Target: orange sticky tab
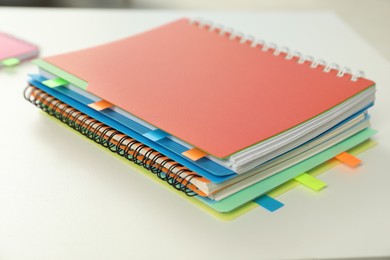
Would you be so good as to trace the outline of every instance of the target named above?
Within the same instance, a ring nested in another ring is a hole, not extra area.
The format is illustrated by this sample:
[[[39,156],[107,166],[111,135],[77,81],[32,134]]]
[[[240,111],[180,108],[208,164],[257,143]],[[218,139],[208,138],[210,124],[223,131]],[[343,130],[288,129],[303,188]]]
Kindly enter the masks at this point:
[[[95,102],[88,105],[90,107],[98,111],[114,106],[112,104],[104,100],[100,100],[102,101]]]
[[[359,165],[361,162],[361,160],[354,156],[346,152],[344,152],[334,157],[337,159],[351,167],[355,167]]]
[[[193,148],[191,149],[186,151],[181,154],[183,155],[190,159],[194,161],[196,161],[202,158],[207,155],[206,153],[202,151],[197,149],[198,148]]]
[[[210,183],[210,180],[207,179],[203,177],[199,177],[195,179],[197,180],[204,183]]]

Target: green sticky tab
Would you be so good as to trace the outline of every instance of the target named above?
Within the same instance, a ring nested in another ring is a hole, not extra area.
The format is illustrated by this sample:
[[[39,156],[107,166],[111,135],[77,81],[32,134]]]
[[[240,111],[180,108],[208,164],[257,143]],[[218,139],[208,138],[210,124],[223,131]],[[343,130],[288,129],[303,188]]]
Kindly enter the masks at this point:
[[[21,61],[17,58],[7,58],[9,59],[2,60],[1,63],[4,66],[9,67],[18,65],[20,62]]]
[[[53,88],[66,85],[69,83],[67,81],[61,78],[55,78],[57,79],[46,80],[41,83],[48,87]]]
[[[294,178],[297,181],[308,187],[313,190],[318,191],[325,187],[326,187],[326,183],[306,173],[304,173]]]

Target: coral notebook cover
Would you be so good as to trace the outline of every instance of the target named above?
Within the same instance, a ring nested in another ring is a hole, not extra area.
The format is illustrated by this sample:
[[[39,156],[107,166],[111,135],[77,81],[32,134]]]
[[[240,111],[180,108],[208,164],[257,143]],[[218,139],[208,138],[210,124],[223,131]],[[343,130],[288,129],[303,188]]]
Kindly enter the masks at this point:
[[[230,39],[228,34],[221,35],[217,31],[191,23],[186,18],[125,39],[91,48],[46,58],[45,61],[87,82],[87,91],[92,93],[182,140],[216,157],[223,158],[278,134],[320,114],[373,85],[372,81],[361,78],[353,82],[348,74],[342,77],[336,76],[336,71],[324,72],[323,67],[311,68],[308,62],[299,65],[296,59],[289,60],[283,55],[274,56],[271,51],[265,52],[258,47],[252,47],[250,42],[242,43],[238,38]]]

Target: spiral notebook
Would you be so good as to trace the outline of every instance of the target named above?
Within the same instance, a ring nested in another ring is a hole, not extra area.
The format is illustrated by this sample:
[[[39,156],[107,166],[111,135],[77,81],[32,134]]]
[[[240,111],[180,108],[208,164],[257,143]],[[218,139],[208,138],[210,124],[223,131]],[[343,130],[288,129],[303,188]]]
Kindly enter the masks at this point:
[[[143,166],[174,187],[196,197],[205,204],[219,211],[225,212],[233,210],[306,171],[367,139],[375,133],[369,128],[369,119],[366,110],[374,104],[375,85],[360,73],[352,75],[347,68],[340,69],[334,65],[325,66],[302,56],[295,56],[241,34],[208,23],[181,19],[152,30],[114,42],[86,49],[45,58],[34,62],[40,67],[40,75],[31,75],[30,86],[26,92],[27,99],[83,134],[122,156]]]
[[[343,152],[354,148],[363,143],[375,134],[376,132],[366,126],[355,134],[319,153],[298,163],[293,166],[282,171],[234,194],[220,201],[209,199],[196,188],[191,182],[195,179],[200,178],[200,176],[175,162],[169,158],[144,145],[136,140],[126,135],[114,128],[110,127],[91,117],[87,110],[85,114],[64,102],[68,100],[51,89],[47,88],[35,81],[29,81],[32,85],[26,88],[25,94],[25,98],[52,116],[53,116],[90,139],[117,154],[129,160],[153,173],[167,184],[191,197],[193,196],[203,204],[220,213],[218,216],[225,218],[247,212],[248,209],[253,209],[253,200],[269,192],[300,175],[315,168],[333,158]],[[55,94],[57,99],[50,95]]]
[[[83,50],[45,58],[43,61],[70,73],[75,77],[83,80],[84,85],[74,84],[131,113],[141,119],[215,157],[223,158],[262,141],[318,115],[374,84],[373,82],[362,78],[353,82],[350,77],[338,77],[336,69],[325,73],[320,69],[314,69],[307,65],[297,66],[297,60],[286,60],[285,55],[271,55],[251,46],[249,42],[241,43],[239,37],[222,36],[216,31],[210,31],[207,27],[189,23],[189,19],[182,19],[147,32],[111,43]],[[285,119],[275,123],[274,114],[284,114]],[[128,97],[140,91],[145,93],[129,102]],[[257,113],[266,109],[267,113]],[[253,116],[258,117],[254,123]],[[290,89],[285,86],[295,86]]]

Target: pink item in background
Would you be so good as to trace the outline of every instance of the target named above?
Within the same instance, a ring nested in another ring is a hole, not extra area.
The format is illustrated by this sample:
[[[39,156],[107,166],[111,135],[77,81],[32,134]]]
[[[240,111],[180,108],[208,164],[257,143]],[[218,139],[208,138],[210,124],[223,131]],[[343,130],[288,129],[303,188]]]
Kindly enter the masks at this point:
[[[39,51],[38,47],[30,43],[24,41],[8,34],[0,32],[0,61],[7,60],[5,59],[15,58],[21,60],[31,59],[32,58],[37,56],[39,52]]]

